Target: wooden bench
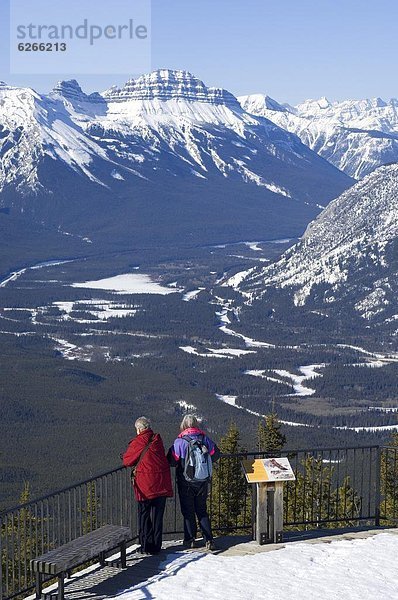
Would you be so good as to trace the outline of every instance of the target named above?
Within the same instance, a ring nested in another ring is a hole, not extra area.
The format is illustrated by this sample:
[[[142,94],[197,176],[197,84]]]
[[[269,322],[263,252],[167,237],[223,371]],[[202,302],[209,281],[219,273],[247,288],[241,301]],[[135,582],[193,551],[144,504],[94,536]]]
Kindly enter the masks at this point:
[[[52,575],[58,577],[58,600],[63,600],[64,596],[64,579],[66,574],[72,569],[85,563],[98,556],[101,566],[105,566],[105,552],[120,547],[121,557],[121,567],[126,569],[126,544],[132,537],[130,528],[122,526],[106,525],[98,529],[74,540],[31,560],[31,565],[32,571],[36,573],[36,599],[41,598],[42,592],[43,575]]]

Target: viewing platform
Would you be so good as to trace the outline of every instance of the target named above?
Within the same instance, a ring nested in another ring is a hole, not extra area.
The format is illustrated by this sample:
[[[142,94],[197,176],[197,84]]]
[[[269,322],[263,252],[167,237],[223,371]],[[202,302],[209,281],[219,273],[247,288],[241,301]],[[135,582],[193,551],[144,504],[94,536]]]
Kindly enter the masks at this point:
[[[396,587],[396,557],[398,553],[398,529],[390,529],[398,524],[398,447],[363,446],[359,447],[283,450],[279,458],[288,457],[295,476],[294,481],[285,481],[280,501],[283,535],[270,539],[260,530],[261,536],[255,536],[259,518],[273,513],[259,511],[258,500],[261,496],[252,484],[248,484],[242,470],[242,460],[269,458],[266,452],[223,454],[214,472],[208,506],[218,550],[211,554],[198,542],[198,548],[186,550],[181,543],[183,524],[177,494],[167,500],[164,521],[163,549],[158,556],[145,556],[136,552],[138,545],[137,505],[132,490],[129,468],[119,467],[48,495],[0,512],[0,600],[33,597],[34,591],[43,590],[42,599],[58,595],[55,576],[65,578],[65,600],[113,598],[132,600],[139,598],[162,598],[169,600],[182,594],[175,587],[175,581],[191,590],[190,600],[203,599],[203,585],[212,590],[208,600],[257,598],[255,584],[260,586],[277,585],[277,577],[288,594],[289,574],[300,581],[304,574],[312,581],[321,564],[327,569],[338,568],[347,575],[361,571],[369,562],[382,580],[383,557],[393,557],[394,593],[385,589],[381,595],[369,598],[398,598]],[[47,563],[41,572],[43,581],[38,581],[33,566],[43,560]],[[308,592],[302,600],[310,600],[307,580],[302,580],[302,589]],[[317,595],[326,600],[320,576]],[[127,564],[123,569],[124,544],[127,544]],[[152,586],[161,589],[158,595],[153,595]],[[368,600],[366,594],[351,597]],[[241,595],[234,596],[234,589],[241,590]],[[122,537],[118,541],[112,537],[119,533]],[[90,539],[98,546],[88,547]],[[340,593],[347,600],[346,589]],[[388,571],[384,582],[389,585]],[[62,579],[59,587],[62,596]]]
[[[212,573],[219,573],[218,589],[219,594],[210,598],[231,598],[230,593],[223,594],[224,578],[245,580],[248,575],[247,570],[254,568],[252,557],[264,555],[264,567],[269,585],[267,589],[262,589],[263,581],[258,580],[258,596],[246,595],[239,598],[267,598],[275,597],[275,581],[279,576],[273,572],[267,571],[269,565],[275,565],[275,559],[282,566],[285,559],[293,563],[299,561],[304,572],[313,561],[326,556],[324,567],[328,571],[328,558],[334,568],[336,557],[346,550],[352,557],[346,566],[353,581],[362,575],[363,564],[360,563],[374,549],[365,541],[383,535],[383,546],[398,551],[398,529],[382,528],[373,529],[355,528],[353,529],[321,530],[287,533],[285,542],[278,544],[259,545],[248,536],[225,536],[217,538],[217,553],[208,553],[198,539],[198,549],[184,551],[181,540],[164,542],[162,552],[156,556],[144,556],[136,553],[137,546],[133,545],[129,550],[127,556],[127,568],[122,570],[112,562],[119,556],[110,557],[104,568],[98,563],[72,576],[66,583],[65,591],[67,600],[103,600],[116,597],[130,600],[153,598],[165,598],[164,592],[165,584],[171,592],[182,594],[183,590],[180,586],[181,571],[190,569],[194,575],[190,579],[193,588],[201,582],[204,590],[208,584],[207,579],[201,581],[204,569],[208,576],[210,587],[217,587],[212,577]],[[379,556],[378,560],[386,585],[395,582],[394,570],[388,561],[384,562],[384,556]],[[44,590],[47,598],[56,598],[58,585],[54,584]],[[363,542],[358,558],[352,551],[359,539]],[[295,589],[295,583],[292,578],[291,585],[292,598],[302,598]],[[190,589],[186,591],[192,599],[200,598],[202,591],[196,590],[197,595]],[[315,575],[314,588],[323,583]],[[321,547],[328,544],[330,552],[326,555]],[[351,546],[342,548],[341,541],[348,542]],[[242,574],[237,573],[236,568],[241,564]],[[289,552],[289,558],[282,554],[287,548]],[[343,572],[339,575],[344,579],[349,574]],[[195,566],[199,563],[203,564],[200,570]],[[285,600],[289,600],[290,596],[283,595]],[[258,567],[260,558],[255,561]],[[348,595],[347,598],[360,598]],[[279,556],[269,557],[271,553]],[[34,600],[34,595],[28,600]],[[196,584],[194,580],[196,572]]]

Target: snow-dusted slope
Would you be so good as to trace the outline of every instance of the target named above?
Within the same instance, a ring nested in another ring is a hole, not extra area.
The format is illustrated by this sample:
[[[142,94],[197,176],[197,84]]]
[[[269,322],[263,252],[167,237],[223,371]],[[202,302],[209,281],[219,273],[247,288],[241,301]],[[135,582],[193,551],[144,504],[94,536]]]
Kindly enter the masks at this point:
[[[120,189],[124,181],[138,178],[150,181],[172,176],[195,178],[209,180],[215,177],[250,183],[279,195],[306,202],[315,206],[325,203],[352,184],[348,178],[314,153],[296,137],[265,118],[251,115],[243,110],[235,97],[224,89],[206,87],[202,82],[186,71],[159,70],[126,83],[122,88],[113,87],[102,94],[85,94],[75,80],[60,82],[48,96],[40,95],[30,89],[12,88],[4,84],[0,86],[0,191],[10,186],[24,193],[36,192],[49,185],[41,171],[44,159],[49,159],[103,187]]]
[[[274,600],[275,594],[284,600],[335,600],[340,597],[346,600],[397,600],[396,573],[396,556],[398,541],[396,533],[392,530],[364,539],[347,539],[333,540],[329,543],[313,543],[295,542],[273,551],[258,552],[254,542],[241,549],[239,545],[234,548],[234,552],[222,552],[218,555],[207,555],[202,552],[165,552],[158,573],[145,581],[139,583],[131,582],[129,589],[120,590],[112,597],[121,600],[140,600],[145,597],[161,600],[178,597],[182,592],[192,600],[200,600],[205,596],[214,600]]]
[[[325,97],[318,100],[308,100],[294,107],[279,104],[267,96],[256,94],[239,97],[241,105],[247,112],[267,118],[287,130],[297,134],[303,142],[320,155],[351,176],[357,179],[364,177],[380,165],[398,161],[398,99],[392,99],[387,102],[379,98],[360,100],[348,100],[330,103]]]
[[[107,159],[106,154],[96,141],[86,135],[84,129],[84,120],[77,118],[74,109],[69,102],[72,86],[68,85],[67,94],[68,101],[64,102],[57,97],[63,87],[59,86],[55,95],[45,98],[28,88],[15,88],[2,84],[0,88],[0,191],[6,186],[14,185],[19,192],[37,191],[42,187],[39,174],[39,168],[45,156],[61,161],[90,179],[99,182],[92,172],[90,166],[95,158]],[[88,108],[91,108],[92,98],[81,96]],[[80,91],[78,84],[74,82]]]
[[[308,227],[301,241],[286,252],[279,261],[265,268],[251,270],[240,284],[239,288],[257,298],[274,289],[284,290],[291,296],[296,306],[309,305],[332,310],[336,305],[349,307],[366,320],[390,321],[393,325],[398,317],[398,165],[382,166],[332,202]]]

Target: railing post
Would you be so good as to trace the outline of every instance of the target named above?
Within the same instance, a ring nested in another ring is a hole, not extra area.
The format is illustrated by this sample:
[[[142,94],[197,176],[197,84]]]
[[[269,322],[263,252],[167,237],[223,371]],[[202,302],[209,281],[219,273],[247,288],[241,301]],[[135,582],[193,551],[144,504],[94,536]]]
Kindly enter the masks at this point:
[[[380,446],[377,446],[376,451],[376,461],[375,484],[375,526],[378,527],[380,526],[380,516],[381,494],[381,471],[382,449]]]
[[[0,518],[0,600],[3,600],[3,521],[1,517]]]

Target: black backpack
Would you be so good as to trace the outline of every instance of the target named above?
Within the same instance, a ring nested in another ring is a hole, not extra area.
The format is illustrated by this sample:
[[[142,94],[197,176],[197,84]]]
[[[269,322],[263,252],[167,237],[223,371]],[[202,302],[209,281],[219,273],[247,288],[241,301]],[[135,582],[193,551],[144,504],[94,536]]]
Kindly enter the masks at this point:
[[[200,483],[210,481],[212,476],[212,460],[208,449],[203,440],[203,436],[193,438],[189,436],[182,436],[187,442],[187,448],[184,461],[184,467],[183,471],[186,481]]]

